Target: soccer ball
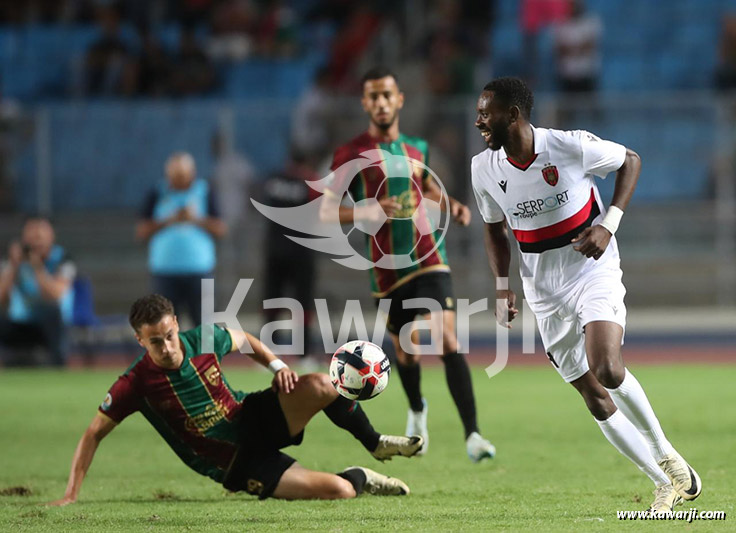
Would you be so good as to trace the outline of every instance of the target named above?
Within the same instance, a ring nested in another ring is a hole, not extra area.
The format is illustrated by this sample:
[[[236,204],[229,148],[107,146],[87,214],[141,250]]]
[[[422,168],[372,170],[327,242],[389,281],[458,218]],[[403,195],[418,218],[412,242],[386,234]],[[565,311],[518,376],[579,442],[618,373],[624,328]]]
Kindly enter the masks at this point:
[[[390,362],[384,351],[378,345],[365,341],[350,341],[339,348],[334,354],[332,358],[329,371],[332,384],[339,394],[350,400],[365,400],[373,398],[382,392],[388,384],[390,372]]]

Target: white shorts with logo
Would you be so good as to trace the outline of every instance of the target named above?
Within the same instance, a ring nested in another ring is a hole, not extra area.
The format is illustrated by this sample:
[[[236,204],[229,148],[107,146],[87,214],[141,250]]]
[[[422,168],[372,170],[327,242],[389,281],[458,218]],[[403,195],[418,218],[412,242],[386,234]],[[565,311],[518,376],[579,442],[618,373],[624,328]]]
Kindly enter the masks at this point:
[[[547,356],[562,378],[567,382],[571,382],[579,378],[589,370],[585,346],[584,328],[588,323],[596,321],[607,321],[619,324],[625,331],[626,321],[626,308],[624,304],[624,297],[626,290],[621,280],[622,274],[620,269],[603,269],[581,281],[553,315],[536,320]]]

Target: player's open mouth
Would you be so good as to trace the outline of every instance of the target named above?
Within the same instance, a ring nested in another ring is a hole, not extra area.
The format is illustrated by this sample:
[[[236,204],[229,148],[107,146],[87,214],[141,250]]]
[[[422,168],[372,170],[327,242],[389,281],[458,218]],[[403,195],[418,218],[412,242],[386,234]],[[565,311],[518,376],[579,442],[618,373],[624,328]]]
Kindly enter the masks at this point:
[[[480,133],[480,134],[486,142],[490,142],[489,141],[491,137],[491,133],[488,131],[481,130]]]

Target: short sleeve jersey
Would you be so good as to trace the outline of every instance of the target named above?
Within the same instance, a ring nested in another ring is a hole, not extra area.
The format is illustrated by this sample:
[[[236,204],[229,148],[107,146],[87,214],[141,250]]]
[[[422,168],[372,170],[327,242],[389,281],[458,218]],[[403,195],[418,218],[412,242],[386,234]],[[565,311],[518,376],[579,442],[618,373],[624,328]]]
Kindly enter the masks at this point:
[[[521,256],[520,267],[526,300],[539,318],[553,314],[570,290],[594,270],[603,268],[621,270],[616,239],[611,238],[608,248],[598,261],[586,257],[574,250],[571,240],[586,228],[601,221],[605,212],[594,177],[605,178],[607,174],[621,168],[627,151],[623,145],[601,139],[586,131],[563,131],[533,127],[535,154],[529,162],[517,162],[508,157],[503,149],[495,151],[488,149],[475,156],[472,161],[472,185],[480,213],[486,223],[496,223],[506,220],[518,243]]]
[[[410,267],[392,269],[375,266],[371,270],[371,282],[373,297],[381,298],[399,286],[419,275],[433,271],[449,271],[444,241],[437,243],[441,234],[440,230],[422,235],[411,219],[421,200],[425,180],[433,178],[425,168],[411,164],[412,159],[428,166],[429,153],[427,143],[424,139],[402,135],[395,141],[386,143],[372,137],[367,131],[335,150],[331,169],[334,173],[325,194],[336,194],[341,197],[347,192],[354,203],[372,197],[379,201],[383,198],[395,196],[401,207],[389,224],[384,224],[374,237],[366,234],[366,257],[376,263],[386,254],[407,255],[412,259]],[[358,171],[353,164],[361,159],[362,152],[382,150],[396,156],[403,156],[405,162],[399,163],[400,158],[391,161],[397,164],[410,164],[411,168],[386,168],[386,160]]]
[[[231,351],[232,341],[227,330],[214,326],[214,353],[201,353],[202,330],[201,326],[179,334],[184,357],[181,367],[174,370],[163,369],[155,364],[147,352],[138,358],[112,386],[98,411],[118,423],[139,410],[181,459],[191,468],[201,474],[221,482],[238,446],[240,437],[237,429],[236,418],[246,394],[232,389],[223,375],[220,365],[223,356]]]

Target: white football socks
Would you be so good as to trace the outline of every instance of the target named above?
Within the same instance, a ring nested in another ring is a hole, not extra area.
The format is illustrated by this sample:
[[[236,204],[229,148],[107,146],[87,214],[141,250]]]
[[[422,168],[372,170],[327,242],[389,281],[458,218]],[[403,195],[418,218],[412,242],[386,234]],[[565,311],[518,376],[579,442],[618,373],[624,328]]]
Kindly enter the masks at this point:
[[[652,454],[657,462],[661,461],[666,455],[674,451],[673,447],[667,439],[644,391],[637,379],[626,368],[624,380],[617,389],[607,389],[615,404],[639,431],[649,446]]]
[[[641,434],[621,410],[617,409],[609,418],[603,421],[595,419],[605,436],[617,450],[631,461],[654,482],[655,486],[659,486],[670,483],[669,479],[660,468],[652,455],[648,445]]]

